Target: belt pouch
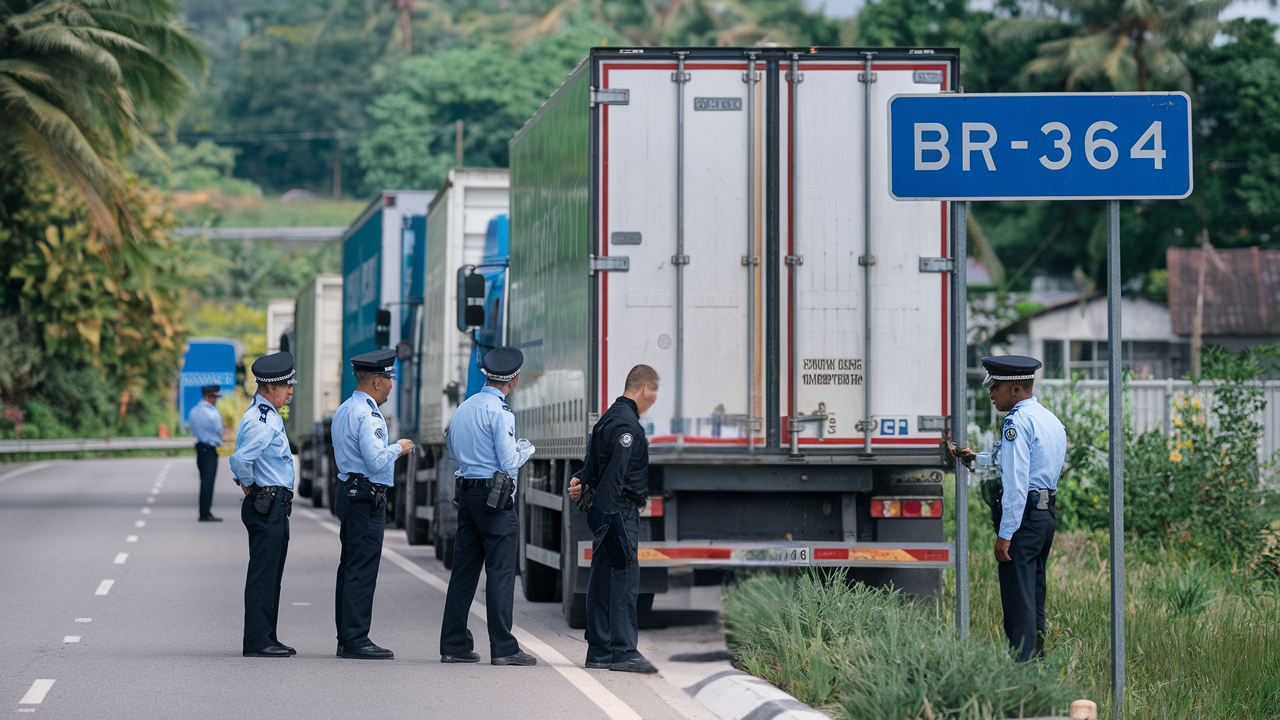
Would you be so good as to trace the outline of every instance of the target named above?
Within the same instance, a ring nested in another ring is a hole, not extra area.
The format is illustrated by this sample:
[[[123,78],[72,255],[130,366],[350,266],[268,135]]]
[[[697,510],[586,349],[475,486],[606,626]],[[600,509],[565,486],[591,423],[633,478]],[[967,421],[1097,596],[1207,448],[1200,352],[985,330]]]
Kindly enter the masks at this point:
[[[262,514],[268,514],[275,496],[275,492],[269,492],[264,488],[260,488],[256,494],[254,502],[254,507],[256,511]]]

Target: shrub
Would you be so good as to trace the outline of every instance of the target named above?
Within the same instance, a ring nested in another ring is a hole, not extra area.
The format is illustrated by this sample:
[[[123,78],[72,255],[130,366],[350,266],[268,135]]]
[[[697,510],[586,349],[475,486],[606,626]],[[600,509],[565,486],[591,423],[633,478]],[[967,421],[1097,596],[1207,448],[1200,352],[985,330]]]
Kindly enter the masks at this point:
[[[840,572],[806,571],[791,578],[775,573],[761,573],[725,590],[724,617],[730,649],[738,666],[775,684],[809,704],[842,718],[955,718],[974,719],[1063,714],[1078,693],[1065,679],[1066,656],[1052,655],[1038,663],[1014,664],[1006,645],[972,636],[963,642],[956,637],[954,627],[936,605],[911,603],[899,592],[847,586]]]

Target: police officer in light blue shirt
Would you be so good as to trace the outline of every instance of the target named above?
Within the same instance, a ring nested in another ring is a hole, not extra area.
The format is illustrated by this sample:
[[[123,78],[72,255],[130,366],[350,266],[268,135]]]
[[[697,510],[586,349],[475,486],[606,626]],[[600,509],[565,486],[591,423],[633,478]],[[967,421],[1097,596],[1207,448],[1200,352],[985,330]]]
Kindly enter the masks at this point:
[[[993,508],[993,520],[996,526],[995,556],[998,561],[1005,632],[1021,663],[1041,653],[1045,624],[1046,567],[1056,527],[1056,486],[1066,455],[1066,435],[1062,423],[1033,396],[1033,383],[1040,361],[1024,356],[984,357],[985,383],[995,409],[1007,413],[1002,427],[998,457],[1002,487],[999,500]],[[968,463],[974,456],[967,448],[956,454]]]
[[[483,389],[461,404],[452,417],[447,436],[449,456],[460,468],[457,496],[459,508],[454,560],[439,643],[442,663],[470,663],[480,661],[467,622],[482,566],[486,572],[486,608],[492,665],[530,666],[536,664],[536,658],[521,651],[512,631],[518,527],[516,513],[499,485],[495,494],[495,483],[503,482],[502,475],[514,478],[522,461],[515,432],[515,417],[505,399],[516,387],[523,356],[517,348],[497,347],[484,355],[480,369],[489,380]],[[497,507],[488,504],[492,494]]]
[[[188,416],[188,422],[192,432],[196,439],[197,466],[200,479],[199,510],[199,520],[203,522],[222,522],[221,518],[212,515],[211,506],[218,461],[217,448],[221,446],[223,441],[223,419],[216,407],[220,393],[220,387],[215,384],[201,387],[202,400],[193,407]]]
[[[331,428],[339,480],[334,500],[335,511],[340,521],[341,560],[336,574],[335,609],[339,657],[357,659],[394,659],[392,652],[373,643],[369,638],[373,600],[382,548],[385,525],[386,494],[393,485],[394,464],[397,458],[413,449],[413,443],[406,439],[388,444],[386,421],[378,409],[391,393],[394,376],[395,352],[383,349],[361,354],[351,359],[357,388],[335,413]]]
[[[276,635],[281,581],[289,542],[289,517],[293,495],[294,467],[288,439],[278,409],[290,401],[296,382],[292,356],[286,351],[255,360],[252,368],[257,384],[257,394],[242,417],[237,431],[236,450],[229,460],[234,479],[245,493],[240,514],[249,534],[249,561],[246,580],[243,655],[247,657],[288,657],[297,651],[279,642]]]

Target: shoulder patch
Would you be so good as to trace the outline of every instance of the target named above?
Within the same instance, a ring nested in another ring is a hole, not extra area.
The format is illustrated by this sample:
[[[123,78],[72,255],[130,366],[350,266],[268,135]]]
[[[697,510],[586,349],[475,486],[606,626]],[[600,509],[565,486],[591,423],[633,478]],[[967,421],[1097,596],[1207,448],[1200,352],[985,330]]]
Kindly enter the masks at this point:
[[[260,404],[258,407],[260,414],[259,420],[263,423],[267,423],[267,417],[271,409],[269,405],[265,404]]]
[[[1011,426],[1006,428],[1004,436],[1007,441],[1012,441],[1016,439],[1017,435],[1016,429]]]
[[[503,410],[513,413],[512,409],[505,403],[504,402],[501,406]]]
[[[377,412],[377,406],[371,399],[367,399],[366,401],[375,413]]]
[[[376,437],[381,440],[385,438],[384,432],[382,428],[376,428],[374,432],[375,436]]]
[[[371,416],[374,417],[381,419],[383,417],[377,412],[375,411],[371,413]]]
[[[619,437],[619,443],[624,447],[630,447],[633,442],[633,437],[631,433],[625,433]]]

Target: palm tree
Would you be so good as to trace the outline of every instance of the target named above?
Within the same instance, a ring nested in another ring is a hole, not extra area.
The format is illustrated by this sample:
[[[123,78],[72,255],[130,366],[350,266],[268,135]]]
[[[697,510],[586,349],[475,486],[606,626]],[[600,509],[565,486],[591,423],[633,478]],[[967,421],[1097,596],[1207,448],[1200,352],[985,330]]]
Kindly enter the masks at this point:
[[[1219,14],[1233,0],[1047,0],[1047,6],[1055,12],[1051,16],[1035,18],[1012,18],[992,21],[991,30],[997,40],[1004,36],[1038,37],[1057,36],[1040,44],[1039,56],[1024,68],[1023,79],[1027,84],[1056,86],[1065,90],[1124,91],[1146,91],[1150,85],[1168,88],[1190,88],[1190,76],[1179,49],[1208,42],[1217,31]]]
[[[192,87],[180,68],[204,71],[207,61],[203,50],[176,24],[182,10],[175,0],[0,0],[0,138],[0,160],[12,169],[14,163],[42,169],[52,177],[78,187],[86,199],[96,227],[110,236],[117,234],[121,222],[134,224],[122,194],[121,161],[139,144],[151,144],[148,128],[168,125]]]

